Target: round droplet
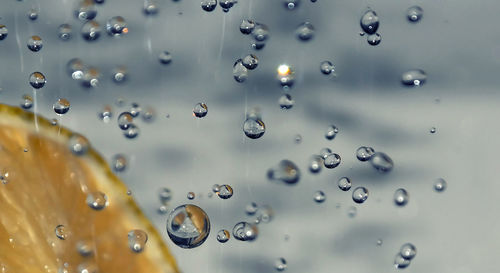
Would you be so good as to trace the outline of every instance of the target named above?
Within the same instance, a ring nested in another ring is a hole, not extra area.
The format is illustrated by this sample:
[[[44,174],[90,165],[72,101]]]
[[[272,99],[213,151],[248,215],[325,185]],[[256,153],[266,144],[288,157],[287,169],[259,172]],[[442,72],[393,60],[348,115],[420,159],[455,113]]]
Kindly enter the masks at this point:
[[[215,193],[217,193],[219,191],[220,187],[220,185],[218,184],[214,184],[212,187],[212,191]]]
[[[117,154],[113,156],[112,161],[112,167],[115,172],[122,172],[126,170],[127,169],[128,161],[126,156],[122,154]]]
[[[392,160],[387,154],[380,152],[376,152],[371,156],[370,161],[373,167],[377,170],[384,173],[391,171],[394,165],[393,161]]]
[[[283,271],[287,268],[287,264],[286,260],[282,257],[280,258],[278,258],[275,262],[274,266],[277,271]]]
[[[408,203],[409,199],[409,195],[408,193],[405,189],[399,188],[401,189],[397,189],[394,194],[394,203],[398,206],[404,206]]]
[[[218,242],[222,243],[226,243],[230,238],[230,232],[228,230],[222,229],[217,234],[217,238]]]
[[[82,26],[81,33],[82,37],[87,41],[93,41],[97,40],[100,36],[101,32],[101,27],[99,23],[95,21],[92,20],[87,22]]]
[[[78,4],[75,10],[75,16],[79,19],[83,21],[91,20],[95,18],[97,14],[97,9],[94,4],[94,0],[81,0]]]
[[[114,68],[111,73],[112,73],[112,80],[116,83],[122,83],[126,80],[128,76],[128,72],[126,67],[124,66],[118,66]]]
[[[109,105],[105,105],[102,110],[98,113],[98,118],[106,123],[110,121],[110,120],[113,115],[113,111],[111,106]]]
[[[242,59],[242,63],[247,69],[251,70],[255,69],[258,65],[258,57],[253,54],[249,54]]]
[[[340,155],[336,154],[337,153],[333,153],[329,155],[324,159],[324,166],[327,168],[331,169],[336,167],[341,163],[341,159]]]
[[[21,101],[20,106],[24,109],[30,109],[33,105],[33,98],[29,95],[25,95],[27,94],[23,95],[22,102]]]
[[[319,155],[313,155],[310,160],[309,163],[309,171],[314,174],[318,173],[321,171],[323,163],[323,158]]]
[[[150,106],[147,106],[144,111],[141,116],[142,116],[142,120],[145,122],[150,123],[154,121],[156,117],[156,112],[154,108]]]
[[[378,239],[376,243],[378,245],[376,246],[381,246],[383,244],[383,240],[382,239]]]
[[[134,118],[140,115],[140,114],[142,110],[142,109],[138,103],[133,102],[132,104],[131,102],[131,107],[129,111],[130,115]]]
[[[357,203],[364,203],[367,199],[369,195],[368,190],[364,187],[358,187],[353,190],[352,197],[353,201]]]
[[[252,32],[251,31],[253,39],[258,42],[262,42],[266,41],[269,37],[269,30],[267,26],[263,24],[257,23],[254,28]]]
[[[402,255],[398,253],[395,257],[394,262],[394,266],[398,269],[403,269],[409,266],[411,261],[402,257]]]
[[[347,191],[351,189],[352,184],[349,178],[347,177],[343,177],[338,180],[338,187],[343,191]]]
[[[245,81],[248,77],[248,70],[243,63],[242,59],[239,59],[234,63],[233,68],[233,76],[236,81],[240,83]]]
[[[358,148],[356,152],[356,156],[358,160],[363,162],[366,161],[370,160],[370,159],[375,153],[374,148],[362,146]]]
[[[240,25],[240,32],[243,34],[247,35],[251,33],[254,29],[256,24],[255,23],[253,20],[245,19],[243,19],[241,24]]]
[[[318,191],[314,193],[314,201],[318,203],[322,203],[326,200],[326,196],[324,192],[322,191]]]
[[[324,61],[320,63],[320,69],[321,73],[325,74],[326,75],[330,75],[332,72],[335,76],[335,68],[333,64],[329,61]]]
[[[426,81],[427,76],[425,72],[423,70],[417,69],[413,69],[415,70],[410,70],[403,73],[401,77],[402,83],[403,85],[408,86],[419,86],[423,85]]]
[[[46,80],[45,76],[40,72],[34,72],[30,75],[29,80],[29,82],[32,87],[36,89],[39,89],[45,86]]]
[[[250,202],[252,203],[247,204],[245,208],[245,211],[247,215],[254,215],[258,210],[258,205],[254,202]]]
[[[63,225],[57,225],[55,229],[55,233],[58,239],[65,240],[68,236],[68,232],[66,231],[66,227]]]
[[[300,144],[302,141],[302,136],[299,134],[297,134],[296,136],[295,134],[294,141],[296,144]]]
[[[142,252],[144,249],[148,239],[148,236],[146,232],[142,230],[131,230],[128,234],[128,243],[129,247],[133,252],[138,253]]]
[[[375,46],[379,44],[380,44],[381,40],[381,35],[378,33],[374,33],[376,34],[371,34],[367,36],[367,41],[369,45]]]
[[[198,118],[202,118],[206,116],[208,112],[208,108],[206,104],[204,103],[197,103],[193,109],[193,116],[194,116]]]
[[[401,256],[405,259],[410,260],[411,260],[416,256],[417,252],[416,248],[413,244],[409,243],[405,243],[405,244],[401,246],[400,251]]]
[[[294,105],[294,101],[290,94],[284,94],[279,98],[278,102],[280,106],[280,108],[284,110],[291,109]]]
[[[59,98],[53,105],[53,109],[56,114],[62,115],[67,113],[70,109],[70,103],[67,99],[63,98]]]
[[[421,19],[423,15],[423,10],[421,7],[417,6],[411,6],[407,11],[407,18],[411,23],[415,23],[421,20]]]
[[[428,131],[433,134],[436,133],[436,128],[434,127],[430,127],[432,128]]]
[[[182,205],[173,210],[168,217],[167,222],[167,232],[171,240],[177,245],[182,248],[193,248],[202,244],[208,236],[210,232],[210,221],[206,213],[200,207],[189,204]]]
[[[375,11],[368,9],[362,16],[360,21],[360,25],[363,31],[368,34],[374,34],[377,32],[379,25],[379,19]]]
[[[72,36],[72,29],[71,25],[67,24],[61,24],[58,28],[58,36],[61,40],[65,41],[69,40]]]
[[[283,3],[286,9],[287,8],[288,10],[292,10],[296,8],[300,4],[300,0],[283,0]]]
[[[37,19],[38,17],[38,10],[33,8],[34,9],[30,9],[27,15],[29,19],[33,21]]]
[[[27,45],[28,49],[29,49],[33,52],[37,52],[41,50],[43,46],[43,42],[41,38],[38,36],[34,35],[33,37],[32,35],[28,41]]]
[[[295,77],[294,78],[294,73],[293,69],[289,66],[285,64],[283,64],[278,67],[277,72],[278,72],[277,75],[278,80],[283,87],[290,87],[293,85]]]
[[[440,178],[436,180],[434,184],[434,190],[437,192],[444,192],[447,187],[447,182],[442,178]]]
[[[257,218],[264,223],[268,223],[269,222],[273,219],[274,215],[274,212],[270,206],[266,205],[263,205],[258,211],[258,216]]]
[[[127,129],[123,131],[124,136],[129,139],[133,139],[135,138],[139,135],[140,131],[139,127],[138,127],[133,123],[129,125]]]
[[[70,76],[75,80],[79,80],[83,78],[84,72],[86,69],[86,67],[81,59],[75,58],[74,58],[67,62],[67,70]]]
[[[201,2],[201,6],[204,11],[210,12],[214,10],[217,6],[217,0],[202,0]]]
[[[247,118],[244,123],[243,126],[243,131],[247,137],[253,139],[257,139],[263,136],[265,132],[265,125],[263,121],[261,119]]]
[[[335,125],[330,125],[327,129],[325,133],[325,138],[328,140],[333,140],[336,136],[339,130],[338,129]]]
[[[103,193],[98,191],[94,192],[92,192],[87,194],[87,196],[86,201],[88,206],[93,209],[99,211],[105,208],[108,204],[108,200],[107,196]]]
[[[122,112],[118,117],[118,124],[119,128],[123,130],[127,130],[133,122],[133,115],[129,112]]]
[[[158,58],[159,62],[164,65],[171,63],[172,59],[172,55],[167,51],[163,51],[159,54]]]
[[[231,186],[229,185],[220,185],[219,188],[219,192],[218,190],[217,194],[221,199],[228,199],[233,196],[233,190]]]
[[[315,30],[312,24],[308,22],[304,22],[297,27],[296,32],[297,38],[302,41],[307,41],[311,40],[314,36]]]
[[[325,148],[327,147],[323,148],[322,148],[319,153],[319,154],[323,160],[324,159],[327,158],[331,153],[332,155],[332,150],[329,148]]]
[[[120,36],[120,35],[128,33],[127,23],[126,22],[124,18],[120,16],[115,16],[108,20],[106,24],[106,30],[109,35],[114,36]]]
[[[188,192],[187,195],[187,199],[189,200],[193,200],[195,197],[195,193],[193,192]]]
[[[90,143],[89,142],[84,136],[77,134],[73,134],[70,138],[68,142],[70,150],[74,155],[79,156],[85,155],[88,151],[90,147]]]
[[[253,224],[246,222],[239,222],[234,226],[232,231],[233,235],[234,238],[241,241],[251,241],[255,240],[258,236],[258,227],[254,224]]]
[[[236,5],[237,1],[235,0],[219,0],[219,4],[223,10],[224,12],[228,12],[230,8],[232,8],[235,3]]]
[[[8,34],[8,30],[6,26],[2,24],[0,24],[0,40],[4,40],[7,36]]]
[[[271,180],[279,180],[284,182],[288,184],[294,184],[298,182],[300,178],[300,171],[297,166],[296,164],[289,160],[282,160],[276,167],[269,169],[267,173],[267,177]]]
[[[161,188],[159,191],[159,198],[161,203],[165,205],[170,201],[172,197],[172,193],[170,189],[168,188]]]
[[[158,4],[157,6],[156,0],[144,0],[143,10],[144,14],[149,16],[157,14],[159,9],[158,8]]]

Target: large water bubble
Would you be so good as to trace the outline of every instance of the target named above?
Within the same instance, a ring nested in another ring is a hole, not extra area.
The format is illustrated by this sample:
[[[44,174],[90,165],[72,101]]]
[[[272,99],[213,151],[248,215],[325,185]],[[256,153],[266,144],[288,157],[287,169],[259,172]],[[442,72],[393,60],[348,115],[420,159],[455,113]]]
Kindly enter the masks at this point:
[[[168,217],[167,222],[167,233],[171,240],[177,245],[182,248],[194,248],[200,246],[207,238],[210,232],[210,221],[208,216],[203,209],[195,205],[189,204],[178,206],[173,210]]]

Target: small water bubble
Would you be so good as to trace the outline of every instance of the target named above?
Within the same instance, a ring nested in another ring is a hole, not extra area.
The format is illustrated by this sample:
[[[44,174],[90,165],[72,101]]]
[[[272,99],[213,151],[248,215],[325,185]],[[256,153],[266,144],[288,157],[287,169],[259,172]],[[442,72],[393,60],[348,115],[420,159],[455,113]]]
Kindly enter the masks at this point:
[[[419,69],[415,69],[404,72],[403,75],[402,73],[401,80],[403,85],[408,86],[414,87],[423,85],[426,81],[427,77],[426,73],[423,70]]]
[[[276,167],[269,169],[267,173],[267,177],[271,180],[280,180],[288,184],[294,184],[298,182],[300,178],[300,171],[297,166],[296,164],[289,160],[282,160]]]
[[[67,70],[70,76],[75,80],[79,80],[83,78],[84,70],[86,70],[86,67],[81,59],[77,58],[72,58],[74,59],[69,60],[67,64]]]
[[[76,246],[77,250],[81,256],[86,257],[91,256],[93,253],[93,249],[94,249],[92,244],[90,241],[82,240],[83,241],[79,241]]]
[[[195,197],[195,193],[193,192],[188,192],[187,195],[187,199],[189,200],[193,200]]]
[[[358,187],[353,190],[352,197],[353,201],[357,203],[364,203],[367,199],[369,195],[369,194],[368,190],[364,187]]]
[[[289,65],[283,64],[279,66],[277,70],[277,78],[280,83],[283,87],[290,87],[293,85],[295,77],[294,76],[294,72],[292,68]]]
[[[247,215],[251,215],[250,216],[255,214],[258,210],[258,205],[254,202],[250,202],[252,203],[247,204],[245,208],[245,211]]]
[[[165,205],[161,205],[157,210],[158,214],[163,215],[168,213],[168,207]]]
[[[27,43],[27,47],[33,52],[37,52],[41,50],[43,46],[43,42],[41,38],[39,36],[35,35],[33,36],[31,36]]]
[[[89,142],[84,136],[77,134],[73,134],[69,139],[68,143],[69,145],[70,150],[74,155],[79,156],[85,155],[88,151],[90,147],[90,143]]]
[[[77,273],[98,273],[99,270],[97,265],[92,262],[83,262],[77,266]]]
[[[83,24],[82,28],[81,29],[81,34],[83,38],[87,41],[93,41],[97,40],[100,36],[101,32],[101,27],[99,23],[93,20],[92,20]]]
[[[403,269],[409,266],[411,261],[402,257],[402,255],[398,253],[395,257],[394,262],[394,266],[398,269]]]
[[[436,134],[436,128],[435,127],[431,127],[430,131],[429,129],[430,133],[434,134],[435,132]]]
[[[323,163],[323,158],[319,155],[312,155],[309,162],[309,171],[314,174],[318,173],[321,171]]]
[[[294,141],[296,144],[300,144],[302,141],[302,136],[299,134],[297,134],[296,136],[295,134]]]
[[[382,239],[378,239],[376,243],[378,245],[376,246],[381,246],[383,244],[383,240]]]
[[[8,30],[6,26],[2,24],[0,24],[0,40],[4,40],[7,36],[8,34]]]
[[[123,130],[127,130],[133,123],[133,115],[129,112],[122,112],[118,117],[118,121],[117,121],[119,128]]]
[[[114,36],[120,36],[120,35],[128,33],[127,23],[126,22],[124,18],[120,16],[115,16],[108,20],[106,24],[106,30],[109,35]]]
[[[77,18],[83,21],[91,20],[95,18],[97,14],[97,9],[94,4],[94,0],[81,0],[77,5],[77,6],[74,12],[76,17]]]
[[[105,105],[102,110],[98,113],[98,118],[106,123],[110,121],[110,120],[113,115],[112,107],[109,105]]]
[[[128,77],[128,71],[126,66],[121,65],[114,68],[111,73],[112,73],[112,80],[116,83],[123,83]]]
[[[375,150],[373,148],[364,146],[362,146],[358,148],[356,152],[356,156],[358,160],[363,162],[366,161],[370,160],[371,157],[375,154]]]
[[[368,34],[374,34],[377,32],[379,25],[379,19],[375,11],[368,9],[362,16],[360,20],[360,25],[363,31]]]
[[[257,139],[263,136],[265,132],[265,125],[264,123],[261,119],[248,117],[245,121],[243,125],[243,131],[247,137],[253,139]]]
[[[86,202],[89,207],[97,211],[99,211],[105,208],[108,204],[108,199],[107,195],[99,191],[95,191],[97,192],[91,192],[87,194]]]
[[[321,73],[325,74],[326,75],[330,75],[332,72],[334,76],[335,74],[335,68],[331,61],[324,61],[320,63],[320,69]]]
[[[264,223],[268,223],[272,220],[274,216],[274,212],[272,208],[268,205],[264,205],[258,210],[258,214],[257,218]]]
[[[22,98],[22,103],[21,101],[20,106],[24,109],[30,109],[33,105],[33,98],[29,95],[24,94]]]
[[[247,35],[249,35],[254,30],[255,26],[256,25],[254,21],[249,19],[243,19],[241,23],[239,28],[241,33]]]
[[[93,67],[88,67],[83,71],[83,75],[81,79],[81,85],[88,88],[95,87],[98,85],[100,76],[101,76],[99,71],[97,68]]]
[[[69,40],[72,36],[72,29],[71,25],[67,24],[61,24],[58,28],[58,36],[61,40],[65,41]]]
[[[294,105],[295,101],[293,99],[290,94],[284,94],[279,98],[278,102],[280,106],[281,109],[286,110],[291,109]]]
[[[141,115],[144,122],[149,123],[153,122],[156,118],[156,112],[154,108],[150,106],[147,106],[144,111]]]
[[[29,10],[27,15],[29,19],[33,21],[37,19],[38,17],[38,10],[33,8]]]
[[[235,0],[219,0],[219,4],[223,10],[224,12],[228,12],[230,8],[232,8],[235,3],[236,5],[237,1]]]
[[[264,48],[265,47],[265,43],[263,42],[252,41],[251,46],[253,48],[256,50],[260,50]]]
[[[335,125],[330,125],[327,129],[325,133],[325,138],[328,140],[333,140],[336,136],[339,130],[338,129]]]
[[[413,244],[409,243],[405,243],[405,244],[401,246],[400,250],[400,254],[404,259],[411,260],[416,256],[417,252],[416,248]]]
[[[339,179],[337,184],[338,184],[339,189],[341,189],[343,191],[349,191],[351,188],[352,184],[349,178],[347,177],[343,177]]]
[[[336,167],[341,163],[341,159],[340,155],[336,154],[337,153],[333,153],[329,155],[324,159],[324,166],[327,168],[331,169]]]
[[[182,248],[193,248],[202,244],[208,236],[210,232],[210,220],[206,213],[200,207],[189,204],[182,205],[173,210],[168,217],[167,222],[167,232],[171,240],[177,245]]]
[[[134,102],[132,104],[131,102],[131,107],[129,111],[130,115],[134,118],[140,115],[140,114],[142,110],[142,109],[138,103]]]
[[[243,63],[242,59],[239,59],[234,63],[233,68],[233,76],[236,81],[240,83],[245,81],[248,77],[248,70]]]
[[[67,99],[63,98],[59,98],[53,105],[53,109],[56,114],[61,115],[66,114],[70,109],[70,103]]]
[[[258,236],[258,229],[257,225],[246,222],[239,222],[234,226],[232,231],[233,235],[234,238],[241,241],[251,241],[255,240]]]
[[[310,23],[308,22],[304,22],[297,27],[296,32],[297,38],[302,41],[307,41],[311,40],[314,36],[315,32],[314,26]]]
[[[348,217],[353,218],[357,215],[357,208],[353,206],[352,206],[348,208],[347,213]]]
[[[391,158],[386,154],[382,152],[376,152],[371,156],[370,161],[373,167],[380,172],[386,173],[391,171],[394,166],[394,164]]]
[[[218,192],[217,190],[217,195],[222,199],[228,199],[233,196],[233,190],[231,186],[229,185],[220,185],[219,190]]]
[[[129,139],[133,139],[135,138],[139,135],[140,131],[139,127],[138,127],[133,123],[129,125],[127,129],[123,131],[124,136]]]
[[[378,33],[374,33],[376,34],[371,34],[367,36],[367,41],[369,45],[375,46],[379,44],[380,44],[381,40],[381,35]]]
[[[434,190],[437,192],[444,192],[447,187],[447,182],[442,178],[440,178],[436,180],[434,184]]]
[[[423,9],[419,6],[411,6],[407,11],[407,19],[412,23],[416,23],[421,20],[421,19],[423,15]]]
[[[267,26],[263,24],[257,23],[253,29],[252,34],[253,39],[258,42],[265,42],[269,37],[269,30]]]
[[[33,88],[38,89],[43,88],[46,83],[46,79],[44,75],[40,72],[32,72],[34,73],[30,74],[29,81],[30,84]]]
[[[314,194],[314,201],[318,203],[322,203],[326,200],[326,196],[324,192],[322,191],[316,191]]]
[[[218,242],[222,243],[226,243],[230,238],[230,232],[228,230],[222,229],[217,234],[217,238]]]
[[[148,16],[157,14],[159,9],[158,8],[158,4],[157,6],[156,0],[144,0],[143,11],[145,15],[149,15]]]
[[[126,156],[122,154],[117,154],[113,156],[112,161],[112,169],[116,172],[122,172],[126,170],[128,165],[128,161]]]
[[[219,191],[220,187],[220,185],[218,184],[214,184],[212,187],[212,191],[215,193],[217,193]]]
[[[55,229],[55,233],[58,239],[64,240],[68,237],[68,233],[65,226],[63,225],[57,225]]]
[[[138,253],[142,252],[144,249],[148,239],[148,236],[146,232],[142,230],[130,230],[128,234],[128,241],[129,247],[133,252]]]
[[[201,8],[205,11],[210,12],[214,10],[217,6],[217,0],[202,0],[201,3]]]
[[[198,118],[202,118],[206,116],[208,112],[208,108],[206,104],[204,103],[197,103],[193,109],[193,116]]]
[[[251,70],[255,69],[258,65],[259,62],[257,56],[256,56],[253,54],[249,54],[242,59],[242,63],[247,69]]]
[[[332,150],[329,148],[325,148],[327,147],[323,148],[322,148],[319,153],[319,154],[323,160],[324,159],[327,158],[331,153],[332,155]]]
[[[172,197],[172,193],[170,189],[164,187],[159,190],[159,198],[161,203],[165,205],[170,201]]]
[[[58,123],[57,119],[52,119],[51,121],[51,125],[54,126],[58,125]]]
[[[275,261],[274,266],[277,271],[284,271],[287,267],[287,261],[282,257],[280,258],[279,258]]]
[[[300,0],[283,0],[284,7],[288,9],[288,10],[292,10],[299,6],[300,2]]]
[[[397,189],[394,194],[394,203],[398,206],[404,206],[408,203],[409,199],[409,195],[408,193],[405,189],[399,188],[401,189]]]
[[[159,54],[158,58],[159,62],[164,65],[166,65],[172,62],[172,56],[169,51],[163,51]]]

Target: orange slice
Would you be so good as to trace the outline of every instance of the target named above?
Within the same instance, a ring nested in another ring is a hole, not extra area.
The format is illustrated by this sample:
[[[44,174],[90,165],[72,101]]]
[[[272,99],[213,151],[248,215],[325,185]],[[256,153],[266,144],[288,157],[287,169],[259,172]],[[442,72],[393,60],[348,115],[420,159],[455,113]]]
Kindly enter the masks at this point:
[[[179,272],[174,260],[160,236],[140,210],[131,196],[127,195],[127,188],[111,171],[106,161],[91,147],[86,154],[79,156],[73,154],[68,145],[69,138],[74,134],[67,129],[53,125],[47,120],[19,108],[0,104],[0,273],[68,273],[72,272],[85,273],[141,273],[164,273]],[[138,253],[131,250],[128,239],[128,233],[133,230],[141,230],[147,233],[148,239],[142,252]],[[107,195],[108,204],[103,210],[94,210],[87,205],[87,194],[101,192]]]

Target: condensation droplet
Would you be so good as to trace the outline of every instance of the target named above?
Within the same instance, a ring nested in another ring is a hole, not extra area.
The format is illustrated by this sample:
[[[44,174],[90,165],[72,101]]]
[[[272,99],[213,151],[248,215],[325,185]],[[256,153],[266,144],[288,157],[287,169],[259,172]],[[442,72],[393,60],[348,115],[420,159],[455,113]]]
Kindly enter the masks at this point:
[[[419,6],[411,6],[407,11],[407,19],[412,23],[416,23],[421,20],[421,19],[423,15],[423,9]]]
[[[363,31],[368,34],[374,34],[377,32],[379,25],[379,19],[375,11],[368,9],[362,16],[360,20],[360,25]]]
[[[58,28],[58,36],[61,40],[66,41],[70,39],[71,39],[72,35],[72,29],[71,25],[67,24],[61,24]]]
[[[68,237],[68,233],[65,226],[63,225],[57,225],[55,229],[55,233],[58,239],[64,240]]]
[[[326,200],[326,196],[324,192],[322,191],[316,191],[314,194],[314,201],[317,203],[322,203]]]
[[[87,41],[93,41],[97,40],[100,36],[102,30],[100,24],[97,22],[92,20],[85,23],[83,25],[81,29],[81,34],[83,38]]]
[[[220,185],[219,188],[218,192],[217,190],[217,195],[222,199],[228,199],[232,197],[233,195],[233,190],[231,186],[229,185]]]
[[[356,156],[358,160],[364,162],[370,160],[371,157],[375,154],[375,150],[373,148],[369,147],[362,146],[358,148],[356,152]]]
[[[287,266],[287,261],[282,257],[280,258],[279,258],[275,261],[274,266],[277,271],[282,271],[286,270]]]
[[[302,41],[307,41],[311,40],[314,36],[315,32],[314,26],[309,22],[304,22],[297,27],[296,32],[297,38]]]
[[[30,75],[29,80],[29,82],[32,87],[36,89],[38,89],[43,88],[46,83],[46,79],[44,75],[40,72],[34,72]]]
[[[426,73],[423,70],[419,69],[415,69],[404,72],[401,77],[402,84],[406,86],[415,87],[423,85],[426,81],[427,77]]]
[[[381,35],[378,33],[374,33],[376,34],[371,34],[367,36],[367,41],[369,45],[376,46],[381,43]]]
[[[240,23],[240,28],[239,28],[241,33],[247,35],[251,34],[254,29],[256,24],[255,23],[253,20],[247,19],[243,19],[241,25]]]
[[[127,169],[128,161],[125,155],[121,154],[117,154],[113,156],[112,161],[112,167],[115,172],[122,172],[126,170]]]
[[[30,109],[33,105],[33,98],[29,95],[25,95],[27,94],[23,95],[22,100],[20,104],[20,106],[24,109]]]
[[[202,0],[201,2],[201,6],[204,11],[210,12],[214,10],[217,6],[217,0]]]
[[[336,154],[337,153],[333,153],[329,155],[324,159],[324,166],[329,169],[335,168],[336,167],[341,163],[341,159],[340,155]]]
[[[193,192],[188,192],[187,195],[187,199],[192,200],[195,198],[195,193]]]
[[[159,62],[164,65],[170,64],[172,61],[172,56],[169,51],[163,51],[159,54],[158,58]]]
[[[248,77],[248,70],[244,65],[242,61],[242,59],[239,59],[234,63],[233,68],[233,77],[237,82],[241,83],[245,81]]]
[[[77,134],[73,134],[68,141],[70,150],[74,155],[79,156],[85,155],[88,151],[90,147],[90,143],[89,142],[86,138],[81,135]]]
[[[295,101],[293,99],[290,94],[284,94],[279,98],[278,102],[280,106],[281,109],[286,110],[291,109],[294,105]]]
[[[325,138],[328,140],[333,140],[336,136],[339,130],[338,129],[335,125],[330,125],[327,129],[325,133]]]

